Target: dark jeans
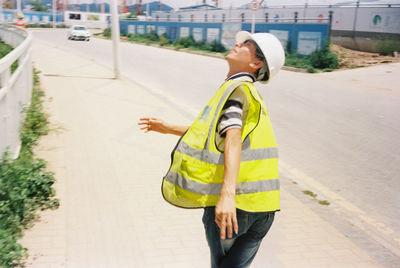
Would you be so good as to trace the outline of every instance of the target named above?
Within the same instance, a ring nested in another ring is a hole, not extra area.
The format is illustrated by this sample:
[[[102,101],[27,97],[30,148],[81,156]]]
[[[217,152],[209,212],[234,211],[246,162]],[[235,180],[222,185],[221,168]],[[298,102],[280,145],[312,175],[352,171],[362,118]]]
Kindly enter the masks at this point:
[[[206,237],[210,248],[211,258],[211,264],[212,268],[241,268],[248,267],[253,260],[258,250],[262,240],[269,230],[274,219],[275,212],[262,212],[252,213],[237,209],[237,218],[239,229],[237,236],[234,232],[232,238],[223,240],[220,239],[220,230],[215,221],[215,207],[209,207],[204,209],[203,222],[205,227]]]

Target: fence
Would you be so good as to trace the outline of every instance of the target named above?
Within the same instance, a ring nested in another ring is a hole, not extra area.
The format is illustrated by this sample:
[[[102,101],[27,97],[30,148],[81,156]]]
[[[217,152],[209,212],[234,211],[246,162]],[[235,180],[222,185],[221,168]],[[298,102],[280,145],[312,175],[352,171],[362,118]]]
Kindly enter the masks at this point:
[[[47,24],[53,22],[53,14],[49,13],[29,12],[24,12],[24,20],[28,23],[36,24],[37,23]],[[0,13],[0,21],[5,22],[11,23],[15,21],[17,18],[17,11],[5,10]],[[63,13],[56,14],[56,22],[63,22],[64,20],[64,15]]]
[[[24,106],[29,105],[33,86],[33,75],[31,55],[31,47],[32,37],[30,33],[23,29],[12,26],[0,25],[0,38],[6,43],[14,47],[12,51],[0,60],[0,152],[2,155],[5,151],[9,151],[12,157],[16,158],[19,154],[21,142],[19,136],[19,130],[23,117],[22,110]],[[11,65],[17,61],[18,63],[18,68],[11,73]]]
[[[192,36],[197,42],[204,41],[211,42],[215,40],[218,42],[220,42],[222,34],[222,23],[198,23],[176,22],[167,22],[145,21],[128,21],[120,20],[120,29],[122,33],[127,34],[144,34],[154,32],[160,35],[165,33],[170,40],[180,39],[179,38]]]
[[[197,22],[175,21],[144,21],[120,20],[120,29],[123,34],[146,34],[153,32],[159,35],[165,34],[171,40],[192,36],[196,42],[210,42],[215,41],[222,44],[229,49],[234,46],[236,33],[242,30],[251,31],[251,23],[243,22]],[[304,19],[297,19],[297,14],[295,18],[284,18],[279,20],[275,19],[268,23],[256,21],[255,26],[255,32],[268,32],[274,34],[281,42],[284,48],[300,55],[309,55],[314,51],[320,49],[329,39],[332,17],[329,19],[309,19],[306,23]],[[315,24],[316,20],[320,21]]]

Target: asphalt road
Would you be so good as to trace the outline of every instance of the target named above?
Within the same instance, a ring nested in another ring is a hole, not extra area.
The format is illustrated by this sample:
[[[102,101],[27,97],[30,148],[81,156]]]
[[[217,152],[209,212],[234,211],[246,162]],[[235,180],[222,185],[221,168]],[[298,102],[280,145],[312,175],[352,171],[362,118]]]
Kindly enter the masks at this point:
[[[399,85],[400,64],[387,65],[322,74],[307,74],[281,71],[276,78],[267,85],[257,85],[267,105],[276,134],[280,151],[281,167],[283,173],[300,184],[304,189],[308,188],[318,193],[321,199],[326,199],[332,203],[331,207],[341,211],[344,218],[370,235],[377,241],[400,257],[400,179],[400,89]],[[199,111],[223,81],[228,70],[227,65],[224,60],[169,50],[121,42],[122,74],[149,89],[177,106],[190,117]],[[111,41],[94,38],[89,42],[71,41],[67,40],[65,30],[36,30],[34,34],[34,42],[47,42],[76,54],[91,58],[97,62],[112,67]],[[163,116],[161,111],[156,116]]]

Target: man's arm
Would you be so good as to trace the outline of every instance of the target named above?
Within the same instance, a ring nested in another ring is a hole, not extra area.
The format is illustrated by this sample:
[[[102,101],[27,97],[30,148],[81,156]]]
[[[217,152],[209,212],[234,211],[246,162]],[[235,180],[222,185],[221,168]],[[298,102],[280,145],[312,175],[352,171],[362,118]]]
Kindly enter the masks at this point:
[[[144,118],[140,118],[138,125],[143,126],[139,129],[144,130],[145,134],[146,133],[150,131],[153,131],[165,134],[171,134],[179,136],[181,136],[188,130],[189,126],[185,126],[175,125],[169,124],[157,118],[151,117],[142,117]]]
[[[236,215],[235,199],[236,185],[240,168],[241,142],[241,128],[235,128],[227,130],[224,146],[224,181],[221,189],[220,198],[215,209],[215,221],[220,229],[221,240],[226,238],[226,231],[228,239],[232,237],[232,227],[236,234],[238,233],[238,227]]]

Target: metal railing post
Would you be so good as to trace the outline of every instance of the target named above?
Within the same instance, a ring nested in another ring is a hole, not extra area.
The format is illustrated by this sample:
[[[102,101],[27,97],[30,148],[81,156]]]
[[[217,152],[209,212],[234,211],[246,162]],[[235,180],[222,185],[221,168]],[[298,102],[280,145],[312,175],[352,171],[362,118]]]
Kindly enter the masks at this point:
[[[111,23],[112,28],[111,35],[112,33],[113,51],[114,71],[114,76],[115,80],[120,78],[120,66],[121,64],[119,46],[120,40],[119,19],[117,6],[117,2],[116,0],[112,0],[111,3],[111,14],[112,14],[111,18],[112,22]]]
[[[333,12],[331,9],[329,12],[329,19],[328,34],[328,45],[330,44],[331,40],[331,34],[332,24],[333,16]]]
[[[360,1],[358,0],[357,1],[355,11],[353,25],[352,37],[353,37],[354,39],[355,35],[357,20],[358,10]]]
[[[295,38],[296,35],[295,34],[296,24],[298,20],[298,12],[296,12],[298,11],[294,12],[294,21],[292,26],[292,30],[290,44],[290,52],[294,52],[294,48]]]

